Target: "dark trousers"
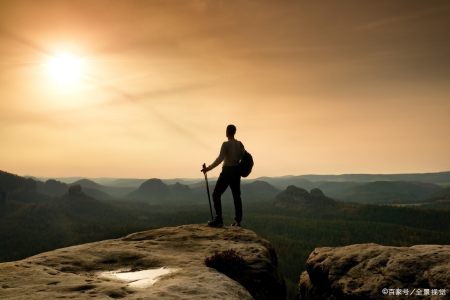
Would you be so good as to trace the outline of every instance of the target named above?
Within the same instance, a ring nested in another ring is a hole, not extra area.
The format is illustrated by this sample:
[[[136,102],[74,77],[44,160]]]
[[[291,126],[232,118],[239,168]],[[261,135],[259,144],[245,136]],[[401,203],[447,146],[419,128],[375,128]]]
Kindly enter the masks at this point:
[[[230,186],[232,193],[234,201],[235,211],[235,220],[240,223],[242,219],[242,204],[240,186],[240,179],[241,177],[237,166],[224,166],[216,184],[213,194],[213,198],[214,206],[216,213],[217,217],[222,218],[222,214],[221,197],[223,193],[224,193],[228,186]]]

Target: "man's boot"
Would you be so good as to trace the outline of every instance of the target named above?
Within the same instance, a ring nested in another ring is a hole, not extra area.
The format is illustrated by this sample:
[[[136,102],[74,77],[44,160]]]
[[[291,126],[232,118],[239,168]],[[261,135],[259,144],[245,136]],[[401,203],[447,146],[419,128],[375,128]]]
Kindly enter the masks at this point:
[[[223,222],[222,217],[216,216],[212,221],[208,221],[208,226],[213,227],[223,227]]]
[[[232,226],[241,227],[241,221],[236,218],[235,217],[235,222],[230,225]]]

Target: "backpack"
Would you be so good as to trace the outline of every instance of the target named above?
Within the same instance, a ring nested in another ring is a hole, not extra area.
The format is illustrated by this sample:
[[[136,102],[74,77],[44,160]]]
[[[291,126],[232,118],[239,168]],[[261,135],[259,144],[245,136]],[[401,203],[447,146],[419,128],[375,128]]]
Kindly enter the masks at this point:
[[[251,173],[254,163],[252,156],[248,151],[244,150],[243,156],[242,157],[239,163],[239,170],[240,174],[242,177],[246,177]]]

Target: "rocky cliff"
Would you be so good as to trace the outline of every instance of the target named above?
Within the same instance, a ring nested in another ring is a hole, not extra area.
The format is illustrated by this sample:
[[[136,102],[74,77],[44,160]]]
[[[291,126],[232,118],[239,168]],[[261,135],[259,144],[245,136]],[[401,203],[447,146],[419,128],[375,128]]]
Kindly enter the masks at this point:
[[[105,299],[125,298],[130,299],[286,299],[284,282],[277,269],[277,256],[269,242],[259,237],[253,232],[244,228],[227,227],[218,229],[200,225],[187,225],[177,227],[156,229],[132,234],[123,238],[84,244],[43,253],[23,260],[0,264],[0,299],[48,299],[65,298],[88,299],[96,298]],[[239,260],[239,271],[234,265],[233,272],[226,272],[237,256]],[[213,262],[216,268],[207,267],[205,261]]]
[[[383,246],[376,244],[356,244],[347,246],[333,248],[329,247],[317,248],[310,254],[306,264],[306,271],[300,276],[300,299],[304,300],[317,299],[422,299],[450,299],[450,245],[418,245],[410,247],[399,247]]]

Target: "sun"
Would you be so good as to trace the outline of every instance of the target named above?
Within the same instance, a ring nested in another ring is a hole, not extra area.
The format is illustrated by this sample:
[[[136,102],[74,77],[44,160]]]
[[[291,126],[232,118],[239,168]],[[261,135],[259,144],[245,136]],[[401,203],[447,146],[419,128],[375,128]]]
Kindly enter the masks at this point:
[[[63,53],[59,53],[49,57],[45,64],[45,68],[51,80],[61,86],[68,87],[74,87],[80,84],[81,81],[85,72],[85,62],[81,57],[76,55],[69,52],[65,52]]]

